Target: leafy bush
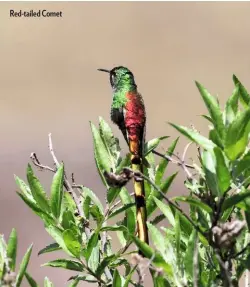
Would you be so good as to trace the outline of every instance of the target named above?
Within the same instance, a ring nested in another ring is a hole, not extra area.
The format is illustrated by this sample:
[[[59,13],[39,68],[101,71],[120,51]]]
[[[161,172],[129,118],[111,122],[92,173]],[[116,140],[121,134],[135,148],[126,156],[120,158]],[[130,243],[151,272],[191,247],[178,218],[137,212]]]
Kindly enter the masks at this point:
[[[27,169],[27,184],[16,175],[16,181],[20,189],[19,196],[44,222],[45,228],[53,240],[50,245],[41,250],[38,255],[63,249],[67,258],[58,258],[43,265],[52,267],[65,268],[76,272],[70,279],[70,286],[77,286],[82,281],[95,283],[99,286],[144,286],[145,272],[150,271],[154,286],[193,286],[197,287],[228,286],[239,286],[239,281],[243,274],[250,266],[249,232],[250,224],[250,192],[248,188],[250,181],[250,153],[249,148],[250,116],[250,96],[238,79],[234,76],[235,89],[227,101],[224,110],[220,108],[218,100],[214,97],[200,84],[196,84],[208,111],[208,115],[202,115],[209,123],[209,138],[202,135],[193,128],[189,128],[171,123],[170,125],[196,145],[198,162],[186,163],[185,158],[190,142],[186,147],[181,158],[174,153],[179,139],[174,140],[164,155],[156,151],[159,143],[167,137],[162,137],[151,140],[145,144],[145,158],[149,164],[145,165],[143,174],[130,170],[129,154],[122,157],[118,139],[114,137],[110,126],[100,117],[98,128],[91,122],[91,129],[93,137],[95,162],[107,196],[105,205],[100,201],[95,192],[84,186],[76,183],[73,175],[69,181],[63,163],[59,163],[53,149],[51,135],[49,135],[49,148],[56,167],[51,167],[42,164],[35,153],[31,154],[32,163],[39,168],[48,170],[54,173],[49,196],[45,191],[30,164]],[[136,221],[134,200],[125,185],[134,177],[144,178],[148,218],[148,228],[151,240],[150,247],[136,237]],[[176,164],[186,175],[185,185],[188,195],[170,198],[167,194],[177,174],[165,175],[169,163]],[[5,280],[3,275],[10,270],[14,271],[13,264],[5,258],[10,257],[15,262],[13,252],[6,253],[5,243],[2,239],[1,248],[0,279]],[[20,267],[31,286],[39,286],[25,273],[26,268]],[[121,249],[115,250],[112,239],[118,236]],[[183,212],[180,202],[188,204],[189,212]],[[169,227],[159,226],[165,218],[169,222]],[[139,248],[146,258],[137,255]],[[156,164],[156,157],[161,157],[160,162]],[[50,281],[44,286],[54,286]],[[16,246],[13,242],[7,245]]]

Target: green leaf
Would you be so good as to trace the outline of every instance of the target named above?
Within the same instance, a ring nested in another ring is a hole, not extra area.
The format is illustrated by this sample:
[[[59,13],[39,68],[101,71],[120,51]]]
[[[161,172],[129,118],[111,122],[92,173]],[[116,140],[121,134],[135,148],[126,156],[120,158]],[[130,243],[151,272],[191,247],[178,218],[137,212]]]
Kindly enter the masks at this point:
[[[72,281],[68,287],[74,287],[78,286],[78,285],[80,281],[80,279],[79,281],[77,277],[74,281]]]
[[[62,249],[59,245],[59,244],[55,242],[56,243],[52,243],[47,246],[39,251],[38,254],[39,255],[52,252],[55,251],[61,250]]]
[[[30,274],[26,272],[25,275],[26,279],[31,287],[39,287],[39,286],[36,282],[31,276]]]
[[[222,214],[221,218],[221,222],[227,222],[235,207],[233,206],[229,208],[225,210],[226,211]]]
[[[104,210],[100,200],[98,198],[94,193],[93,191],[86,187],[82,186],[80,187],[84,195],[86,195],[90,197],[93,203],[97,205],[102,215],[103,213],[104,215]]]
[[[147,212],[149,217],[155,210],[156,208],[155,200],[154,202],[154,197],[160,200],[163,198],[162,194],[158,191],[154,189],[153,190],[150,194],[147,199]],[[160,187],[161,191],[165,194],[168,192],[169,188],[171,185],[177,174],[178,173],[174,173],[166,179],[165,180],[161,185]]]
[[[90,214],[89,210],[90,208],[91,198],[89,196],[85,196],[84,200],[83,201],[83,211],[86,219],[89,219],[89,214]]]
[[[122,287],[122,282],[121,277],[117,269],[116,269],[114,273],[113,280],[113,282],[112,287]]]
[[[237,194],[232,195],[225,200],[222,206],[222,211],[224,211],[238,204],[244,200],[248,197],[250,196],[250,191],[244,191],[242,192],[241,192]]]
[[[205,149],[208,150],[213,150],[215,146],[215,145],[212,141],[201,135],[197,132],[187,128],[183,126],[172,124],[174,123],[169,123],[170,125],[176,129],[182,134]]]
[[[131,207],[135,206],[135,203],[128,203],[130,204],[126,204],[116,209],[115,209],[109,214],[108,219],[112,218],[112,217],[116,216],[124,211],[125,211]]]
[[[117,197],[119,194],[121,190],[121,188],[112,187],[108,189],[107,196],[108,203],[110,203],[114,202],[114,201]]]
[[[231,178],[230,173],[226,164],[224,156],[220,148],[216,147],[215,149],[214,147],[214,152],[216,159],[216,171],[218,183],[218,186],[222,194],[230,187],[230,182]]]
[[[9,266],[12,271],[15,271],[16,262],[17,244],[17,234],[16,229],[13,228],[9,237],[9,238],[7,246],[7,257],[10,259]]]
[[[250,96],[246,89],[235,75],[233,75],[233,80],[236,86],[237,84],[239,87],[240,94],[241,100],[243,103],[245,107],[249,107],[250,103]]]
[[[211,207],[205,203],[200,200],[190,196],[178,196],[171,199],[174,199],[172,200],[186,202],[194,206],[197,206],[209,213],[212,214],[213,211]]]
[[[100,256],[100,246],[97,242],[97,245],[93,247],[92,251],[88,260],[88,266],[92,271],[96,273],[96,271],[98,267]]]
[[[222,114],[217,101],[216,100],[200,83],[196,82],[196,85],[199,90],[204,102],[206,102],[205,103],[210,115],[216,130],[222,141],[224,140],[225,136],[225,127],[223,123],[223,119]]]
[[[169,137],[170,136],[164,136],[156,138],[155,138],[151,140],[146,143],[145,142],[144,151],[144,157],[148,155],[151,151],[158,147],[159,143],[163,140]]]
[[[164,214],[160,214],[157,216],[152,220],[149,222],[155,226],[163,220],[165,219],[165,215]]]
[[[101,213],[99,209],[96,205],[92,205],[90,208],[90,213],[92,217],[97,224],[101,224],[104,219],[104,215],[102,214]]]
[[[184,260],[185,266],[185,270],[191,281],[192,279],[193,281],[193,264],[194,252],[196,247],[195,245],[197,241],[197,231],[195,230],[194,229],[190,237],[188,242],[186,251]]]
[[[44,282],[44,287],[54,287],[53,283],[50,281],[48,277],[45,277]]]
[[[62,231],[58,228],[54,226],[50,225],[45,227],[46,230],[51,236],[59,245],[65,252],[71,256],[73,256],[73,255],[67,248],[64,241]]]
[[[154,287],[171,287],[170,283],[169,282],[166,278],[159,276],[157,276],[154,281],[154,285],[155,283]]]
[[[148,222],[147,224],[149,232],[151,236],[152,241],[155,247],[161,254],[164,258],[164,256],[166,249],[165,239],[161,232],[154,226]]]
[[[5,273],[5,264],[6,250],[6,246],[7,248],[4,238],[4,236],[0,234],[0,281]]]
[[[34,199],[30,189],[28,185],[21,179],[19,177],[15,175],[14,177],[16,182],[16,183],[22,192],[22,193],[26,198],[33,203],[36,203]]]
[[[68,209],[67,209],[63,212],[61,224],[64,229],[71,229],[74,225],[75,227],[75,219],[74,215],[72,211]]]
[[[59,259],[51,261],[50,261],[42,265],[43,266],[48,266],[53,267],[62,268],[70,270],[82,272],[84,269],[83,265],[77,261],[73,260],[65,259]]]
[[[176,211],[175,216],[175,236],[176,252],[176,256],[177,262],[179,269],[181,266],[180,262],[181,256],[180,247],[181,239],[180,222],[179,213],[180,212]]]
[[[129,273],[126,277],[126,279],[124,283],[123,287],[129,287],[129,284],[131,280],[132,276],[133,275],[135,271],[137,266],[134,266],[134,267]]]
[[[242,174],[245,178],[245,174],[244,173],[250,169],[250,152],[247,152],[241,159],[237,161],[237,165],[235,167],[233,171],[234,172],[234,176],[237,177],[241,175]]]
[[[103,273],[106,267],[110,265],[109,264],[116,260],[118,256],[114,254],[113,255],[105,257],[101,262],[98,267],[96,271],[96,275],[97,273],[100,278]]]
[[[183,215],[180,212],[179,214],[180,224],[180,228],[182,232],[183,232],[187,235],[189,236],[192,232],[193,231],[193,227],[189,220]],[[173,214],[175,215],[176,212],[179,212],[179,210],[177,210],[174,206],[170,206],[170,208]]]
[[[76,258],[80,258],[81,244],[78,239],[78,235],[73,232],[72,230],[68,229],[63,232],[63,239],[67,248]]]
[[[160,185],[162,182],[163,177],[166,169],[168,165],[169,161],[163,158],[160,162],[158,166],[157,166],[155,179],[155,183],[156,185]],[[166,153],[166,155],[172,156],[170,155],[172,155],[174,151],[176,146],[179,139],[179,136],[171,145]]]
[[[129,208],[125,211],[126,217],[125,215],[126,221],[126,225],[130,233],[134,233],[136,228],[136,211],[135,206],[133,206]],[[121,200],[123,204],[124,205],[134,203],[133,199],[132,198],[125,187],[123,187],[119,195],[120,195]]]
[[[133,235],[131,235],[132,238],[134,242],[137,246],[142,252],[146,258],[151,259],[153,263],[156,267],[162,268],[167,275],[171,277],[173,274],[171,265],[167,263],[165,259],[158,253],[153,250],[149,245],[145,243],[135,236]]]
[[[239,114],[233,122],[229,125],[226,136],[225,145],[225,152],[228,158],[233,161],[242,155],[247,147],[249,130],[250,126],[250,110],[248,107],[248,109]]]
[[[15,286],[17,287],[21,286],[22,281],[26,271],[30,258],[32,250],[32,246],[34,245],[31,245],[28,249],[23,258],[20,265],[19,270],[17,275],[16,280]]]
[[[58,169],[53,178],[52,184],[51,187],[51,200],[50,198],[51,208],[53,213],[56,218],[59,218],[61,210],[61,207],[63,195],[63,191],[64,173],[64,166],[65,165],[61,164]]]
[[[247,223],[248,229],[249,232],[250,230],[250,212],[249,211],[245,211],[245,218]]]
[[[49,221],[50,219],[52,223],[53,222],[53,218],[49,215],[43,212],[37,205],[37,204],[32,201],[27,197],[24,194],[17,192],[18,195],[37,215],[43,219],[47,220]]]
[[[213,124],[213,121],[211,117],[207,115],[200,115],[211,123]]]
[[[219,196],[220,194],[220,192],[217,180],[216,171],[216,160],[215,156],[213,152],[205,151],[202,154],[202,161],[205,173],[206,179],[207,184],[210,190],[214,196]]]
[[[69,209],[73,214],[77,208],[76,205],[76,204],[73,199],[71,195],[67,192],[64,192],[63,195],[63,200],[62,204],[63,208],[62,209],[64,210]]]
[[[118,238],[121,245],[121,247],[125,247],[127,243],[128,239],[127,241],[128,237],[127,239],[127,233],[125,233],[121,231],[117,231],[116,233]],[[123,221],[122,224],[125,224]]]
[[[109,125],[105,122],[103,118],[99,117],[99,126],[100,134],[107,151],[109,154],[112,169],[115,171],[116,166],[119,158],[120,152],[119,142],[117,138],[115,138]]]
[[[90,275],[78,275],[70,277],[69,281],[70,280],[74,280],[75,281],[72,283],[73,284],[69,286],[73,287],[78,285],[74,285],[74,282],[78,283],[81,281],[91,282],[92,283],[96,283],[98,282],[96,278],[94,276]]]
[[[92,252],[93,248],[97,247],[98,241],[99,230],[96,230],[91,236],[88,242],[88,243],[85,255],[86,260],[88,261]]]
[[[28,164],[27,173],[27,178],[33,197],[40,208],[46,213],[50,213],[50,207],[48,199],[46,194],[40,182],[34,174],[34,173],[30,164]]]
[[[128,231],[126,227],[122,225],[115,225],[113,226],[106,226],[101,228],[101,231],[123,231],[127,232]]]
[[[99,131],[98,130],[94,125],[90,122],[91,129],[93,137],[94,145],[94,152],[95,160],[97,167],[98,171],[103,182],[106,186],[107,188],[108,186],[108,185],[105,178],[103,174],[104,171],[108,171],[109,172],[112,165],[109,154],[104,143]]]
[[[239,86],[237,83],[236,86],[231,97],[227,100],[225,110],[225,122],[226,126],[227,126],[233,122],[237,113],[238,109],[238,104],[239,94]]]
[[[216,130],[215,129],[211,129],[209,132],[209,139],[213,141],[215,144],[216,145],[222,149],[224,148],[224,146],[221,139],[220,138]]]
[[[130,157],[131,157],[130,153],[127,153],[126,155],[120,162],[116,169],[116,173],[118,174],[122,171],[124,167],[129,167],[131,165],[131,161]]]
[[[154,200],[156,204],[160,210],[166,217],[171,225],[174,226],[175,226],[175,218],[169,206],[164,203],[160,200],[155,197],[154,196]]]

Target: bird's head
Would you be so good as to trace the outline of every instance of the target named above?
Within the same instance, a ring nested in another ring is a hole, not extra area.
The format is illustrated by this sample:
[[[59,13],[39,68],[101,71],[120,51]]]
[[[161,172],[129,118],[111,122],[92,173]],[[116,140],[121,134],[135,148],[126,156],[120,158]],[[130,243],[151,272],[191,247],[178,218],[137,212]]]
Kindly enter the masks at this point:
[[[110,83],[113,89],[116,90],[123,87],[128,85],[133,86],[136,88],[136,86],[133,74],[132,73],[128,68],[121,66],[119,66],[112,69],[113,70],[101,69],[97,69],[100,71],[109,73],[110,77]]]

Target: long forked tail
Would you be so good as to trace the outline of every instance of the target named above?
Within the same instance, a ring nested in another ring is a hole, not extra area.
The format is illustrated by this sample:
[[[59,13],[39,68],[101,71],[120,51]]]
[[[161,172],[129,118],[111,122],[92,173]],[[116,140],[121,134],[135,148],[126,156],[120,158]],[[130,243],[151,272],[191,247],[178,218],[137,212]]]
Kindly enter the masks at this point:
[[[137,230],[139,239],[144,242],[148,244],[149,242],[148,235],[148,231],[146,223],[147,219],[146,203],[144,185],[144,180],[140,180],[134,179],[135,200],[136,206],[136,210]],[[129,147],[131,154],[131,161],[132,169],[135,171],[139,171],[143,174],[142,152],[141,145],[143,144],[137,139],[130,139],[129,142]],[[139,254],[143,255],[142,253]]]

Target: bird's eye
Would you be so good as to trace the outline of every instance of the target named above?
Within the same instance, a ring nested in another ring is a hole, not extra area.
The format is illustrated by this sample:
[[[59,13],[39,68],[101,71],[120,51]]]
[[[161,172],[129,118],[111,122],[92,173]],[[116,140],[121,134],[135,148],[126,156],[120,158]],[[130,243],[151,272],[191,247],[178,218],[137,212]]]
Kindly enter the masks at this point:
[[[112,73],[110,75],[110,80],[111,84],[114,84],[115,80],[115,75],[116,74]]]

